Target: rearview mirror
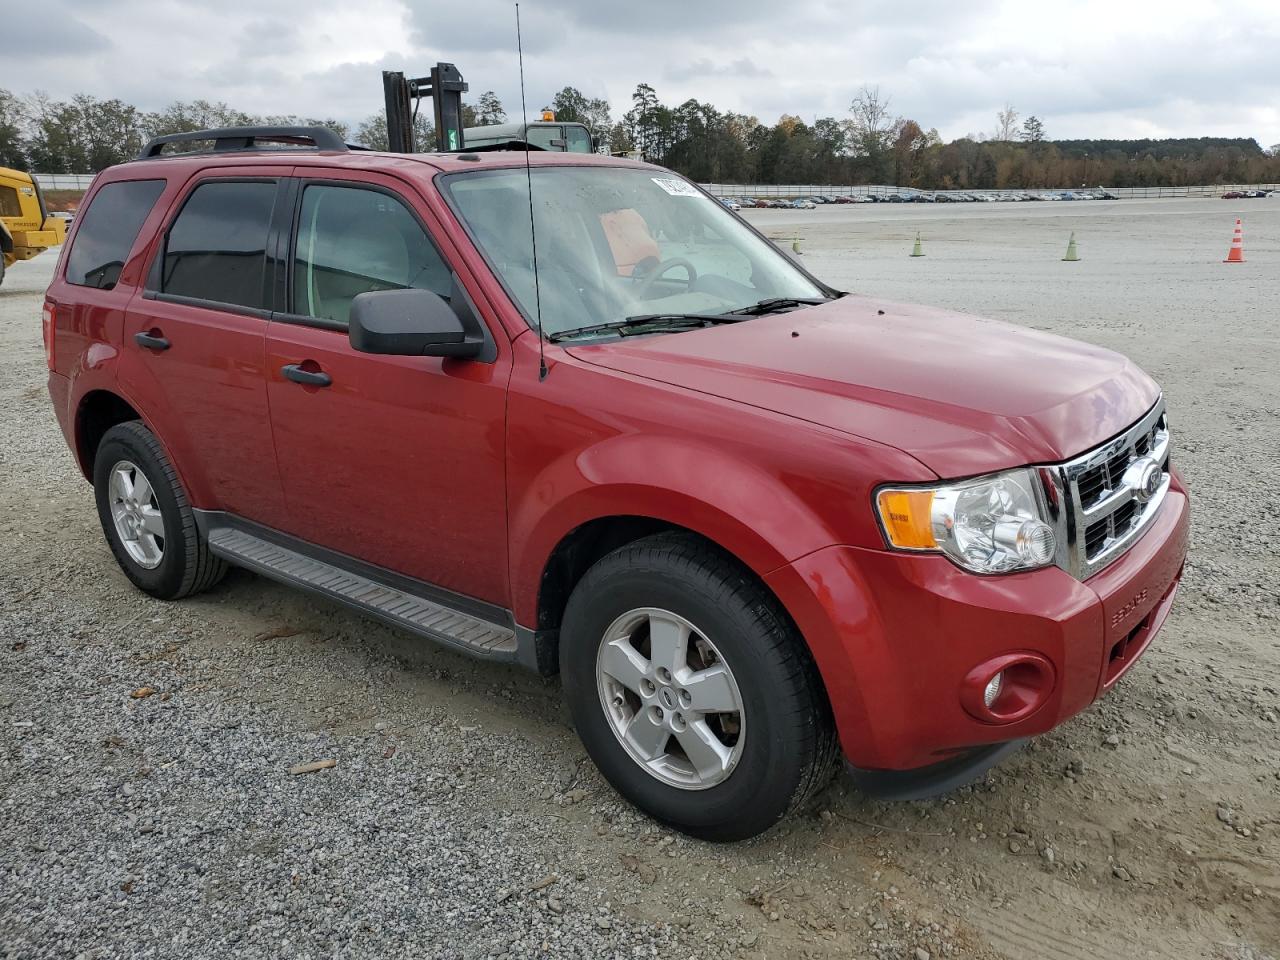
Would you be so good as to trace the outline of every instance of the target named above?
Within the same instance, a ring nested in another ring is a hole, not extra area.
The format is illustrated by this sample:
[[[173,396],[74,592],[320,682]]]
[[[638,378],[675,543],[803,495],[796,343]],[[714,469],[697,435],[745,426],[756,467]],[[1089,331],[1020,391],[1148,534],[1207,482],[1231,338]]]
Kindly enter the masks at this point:
[[[467,358],[477,356],[483,348],[483,338],[468,334],[461,319],[444,299],[432,291],[411,288],[368,292],[357,295],[352,302],[349,317],[349,341],[355,350],[372,354]]]

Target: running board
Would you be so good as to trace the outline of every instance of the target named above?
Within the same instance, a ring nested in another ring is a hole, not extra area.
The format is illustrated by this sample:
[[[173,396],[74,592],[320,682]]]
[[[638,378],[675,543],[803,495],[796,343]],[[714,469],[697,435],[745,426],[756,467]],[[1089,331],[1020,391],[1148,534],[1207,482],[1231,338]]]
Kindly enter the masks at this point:
[[[518,647],[516,633],[513,629],[458,610],[444,604],[288,548],[236,527],[211,525],[206,533],[209,550],[232,564],[250,569],[267,577],[326,596],[395,626],[459,650],[488,659],[516,660]]]

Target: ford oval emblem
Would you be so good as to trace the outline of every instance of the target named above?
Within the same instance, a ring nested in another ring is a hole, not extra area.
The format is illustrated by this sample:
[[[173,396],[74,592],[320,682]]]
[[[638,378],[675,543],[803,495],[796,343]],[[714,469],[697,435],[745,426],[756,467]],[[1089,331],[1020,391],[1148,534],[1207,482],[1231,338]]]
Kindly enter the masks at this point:
[[[1159,491],[1163,480],[1163,472],[1157,462],[1152,458],[1144,457],[1131,464],[1127,471],[1133,491],[1134,498],[1140,502],[1145,503],[1154,498]]]

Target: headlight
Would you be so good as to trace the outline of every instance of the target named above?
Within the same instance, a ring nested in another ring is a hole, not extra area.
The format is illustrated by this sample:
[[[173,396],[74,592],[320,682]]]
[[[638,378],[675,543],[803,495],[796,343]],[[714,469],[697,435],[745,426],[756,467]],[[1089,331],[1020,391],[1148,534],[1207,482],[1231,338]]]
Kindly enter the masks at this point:
[[[888,545],[899,550],[941,552],[960,566],[973,572],[990,574],[1032,569],[1051,564],[1057,547],[1054,529],[1043,520],[1034,488],[1035,478],[1031,470],[1019,469],[989,477],[930,488],[882,488],[876,494],[876,504]]]

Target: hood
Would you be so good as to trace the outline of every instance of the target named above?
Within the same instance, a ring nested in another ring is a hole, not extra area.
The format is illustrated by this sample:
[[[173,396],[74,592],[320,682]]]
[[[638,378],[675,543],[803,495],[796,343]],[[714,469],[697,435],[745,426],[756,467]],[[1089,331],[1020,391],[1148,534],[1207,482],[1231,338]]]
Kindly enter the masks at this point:
[[[1114,352],[1023,327],[933,308],[893,303],[852,295],[830,303],[699,330],[569,347],[572,355],[586,362],[781,413],[895,447],[912,455],[943,478],[957,478],[1017,466],[1066,460],[1116,435],[1150,409],[1159,396],[1158,386],[1129,360]]]

